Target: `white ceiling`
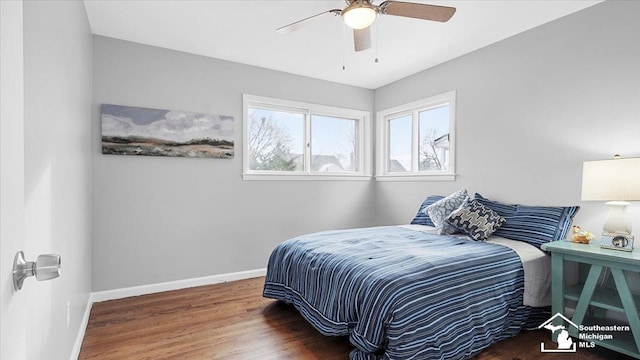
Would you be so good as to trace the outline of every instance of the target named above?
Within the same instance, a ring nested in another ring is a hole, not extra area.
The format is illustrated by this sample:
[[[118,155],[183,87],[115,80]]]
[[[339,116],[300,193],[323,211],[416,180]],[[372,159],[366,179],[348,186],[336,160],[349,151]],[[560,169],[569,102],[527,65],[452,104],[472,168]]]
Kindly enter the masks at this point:
[[[441,23],[386,15],[379,17],[372,27],[372,49],[356,53],[353,49],[352,31],[343,24],[340,17],[330,17],[325,21],[286,35],[276,34],[275,29],[304,18],[332,9],[346,7],[343,0],[252,1],[244,0],[226,1],[132,0],[126,1],[104,0],[84,0],[92,33],[105,36],[282,71],[330,81],[374,89],[545,23],[596,4],[601,1],[558,0],[462,1],[409,1],[457,7],[457,11],[449,22]]]

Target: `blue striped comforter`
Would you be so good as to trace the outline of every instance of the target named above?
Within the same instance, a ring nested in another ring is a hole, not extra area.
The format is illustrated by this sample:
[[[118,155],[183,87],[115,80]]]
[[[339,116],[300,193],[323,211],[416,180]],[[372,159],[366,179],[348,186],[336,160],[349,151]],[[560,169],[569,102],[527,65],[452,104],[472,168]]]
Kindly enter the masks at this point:
[[[314,233],[291,239],[278,245],[270,257],[263,296],[293,304],[308,321],[324,335],[349,335],[351,343],[356,347],[350,354],[350,359],[458,359],[470,357],[499,340],[514,336],[521,330],[527,308],[522,305],[523,283],[523,269],[518,255],[508,247],[447,236],[436,235],[390,226]]]

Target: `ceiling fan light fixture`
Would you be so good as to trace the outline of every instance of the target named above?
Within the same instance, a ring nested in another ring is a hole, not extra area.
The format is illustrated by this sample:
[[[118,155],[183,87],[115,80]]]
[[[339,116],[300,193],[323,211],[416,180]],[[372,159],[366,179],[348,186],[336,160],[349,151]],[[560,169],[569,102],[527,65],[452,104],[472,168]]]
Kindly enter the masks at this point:
[[[369,3],[365,2],[353,1],[347,8],[343,10],[342,15],[344,23],[348,26],[354,29],[363,29],[369,27],[376,19],[378,14],[374,6]]]

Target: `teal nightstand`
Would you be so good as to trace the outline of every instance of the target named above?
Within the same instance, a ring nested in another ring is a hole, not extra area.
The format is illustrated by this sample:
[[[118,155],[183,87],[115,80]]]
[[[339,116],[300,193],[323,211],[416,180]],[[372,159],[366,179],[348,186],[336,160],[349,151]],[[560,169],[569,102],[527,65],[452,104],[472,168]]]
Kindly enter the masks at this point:
[[[635,272],[640,272],[640,251],[625,252],[600,248],[598,241],[588,244],[581,244],[564,241],[558,241],[542,244],[542,249],[551,253],[552,261],[552,314],[564,313],[565,300],[577,301],[575,312],[571,321],[578,325],[612,325],[601,317],[605,310],[611,310],[625,314],[632,332],[616,333],[614,339],[602,340],[589,340],[600,346],[640,359],[640,320],[638,312],[640,305],[640,296],[631,295],[623,270]],[[564,285],[564,260],[587,264],[591,266],[585,282],[568,287]],[[597,282],[605,268],[610,269],[615,285],[615,289],[611,289],[597,286]],[[579,336],[577,329],[570,327],[569,332],[574,338]],[[588,312],[590,305],[592,311]]]

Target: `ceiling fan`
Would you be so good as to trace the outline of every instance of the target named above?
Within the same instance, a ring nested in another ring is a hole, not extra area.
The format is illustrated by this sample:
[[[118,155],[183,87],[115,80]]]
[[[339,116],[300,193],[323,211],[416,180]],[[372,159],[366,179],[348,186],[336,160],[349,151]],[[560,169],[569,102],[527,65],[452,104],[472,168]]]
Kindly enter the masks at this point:
[[[333,9],[298,21],[276,29],[278,33],[285,34],[316,23],[330,16],[342,16],[344,23],[353,29],[355,49],[357,51],[361,51],[371,48],[371,43],[370,26],[376,19],[379,14],[400,16],[433,21],[446,22],[454,15],[456,8],[452,7],[397,1],[384,1],[379,5],[373,5],[371,0],[345,0],[347,7],[343,9]]]

